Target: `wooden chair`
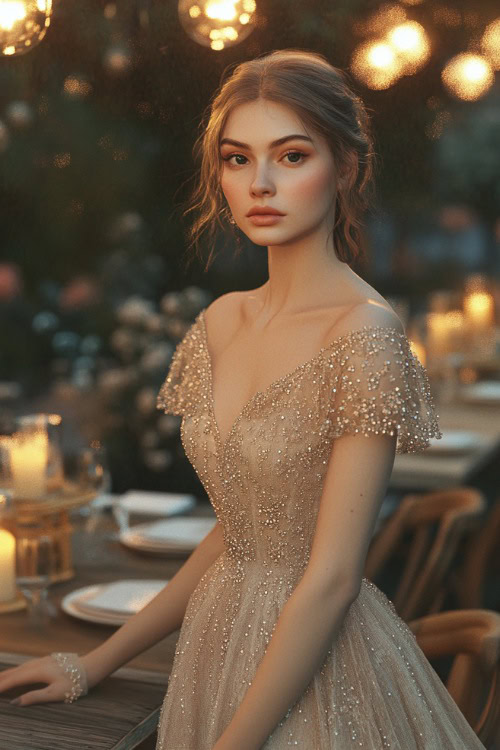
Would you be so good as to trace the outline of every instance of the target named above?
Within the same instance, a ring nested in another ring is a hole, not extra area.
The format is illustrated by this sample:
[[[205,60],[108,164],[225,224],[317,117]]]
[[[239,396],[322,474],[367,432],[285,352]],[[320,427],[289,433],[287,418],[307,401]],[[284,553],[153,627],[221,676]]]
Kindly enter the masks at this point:
[[[462,565],[454,577],[454,589],[459,608],[484,608],[488,606],[493,609],[500,608],[500,495],[483,519],[482,527],[467,541],[464,549]],[[488,575],[497,581],[496,590],[497,594],[496,601],[486,604],[485,591]]]
[[[444,490],[405,496],[394,513],[373,539],[367,556],[364,575],[373,581],[388,561],[400,554],[404,559],[403,571],[399,577],[395,594],[390,596],[399,615],[406,621],[440,611],[446,591],[445,585],[454,560],[459,542],[470,530],[478,527],[480,517],[487,504],[481,492],[474,488],[464,487],[455,487]]]
[[[419,645],[429,660],[447,656],[454,656],[448,676],[445,682],[447,689],[482,742],[488,750],[499,750],[500,746],[500,614],[491,610],[479,609],[469,609],[443,612],[420,618],[409,622],[409,626],[415,635]]]

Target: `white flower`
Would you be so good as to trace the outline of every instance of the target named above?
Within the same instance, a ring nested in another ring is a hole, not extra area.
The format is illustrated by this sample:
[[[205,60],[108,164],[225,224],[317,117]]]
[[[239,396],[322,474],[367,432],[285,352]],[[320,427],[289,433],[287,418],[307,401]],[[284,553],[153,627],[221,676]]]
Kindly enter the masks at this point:
[[[164,470],[170,466],[173,460],[171,452],[164,450],[150,450],[144,453],[144,461],[147,467],[154,471],[160,471]]]
[[[183,306],[182,295],[177,292],[170,292],[165,294],[160,303],[161,310],[168,315],[178,315],[181,313]]]
[[[130,368],[111,368],[99,374],[97,381],[98,387],[105,391],[110,392],[125,388],[135,380],[135,372]]]
[[[137,393],[135,402],[137,409],[142,415],[146,416],[154,412],[156,405],[156,393],[154,389],[150,387],[144,387]]]
[[[168,437],[178,433],[180,425],[180,417],[174,415],[162,414],[158,419],[157,424],[157,428],[160,433]]]
[[[140,297],[134,296],[124,302],[118,309],[116,314],[119,321],[126,325],[141,325],[145,324],[149,317],[154,313],[153,306],[151,302]]]
[[[166,368],[173,354],[173,346],[167,342],[162,342],[150,347],[146,351],[141,358],[139,367],[144,371],[151,372]]]

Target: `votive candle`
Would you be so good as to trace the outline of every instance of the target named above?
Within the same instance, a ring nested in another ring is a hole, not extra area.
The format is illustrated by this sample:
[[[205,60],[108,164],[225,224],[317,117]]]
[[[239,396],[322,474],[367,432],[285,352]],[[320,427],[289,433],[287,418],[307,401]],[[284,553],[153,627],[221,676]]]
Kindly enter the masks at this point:
[[[40,498],[46,491],[46,475],[48,455],[48,436],[46,430],[36,430],[25,435],[17,433],[11,438],[9,450],[14,493],[16,497],[30,499]]]
[[[14,535],[6,529],[0,528],[0,603],[11,601],[16,597],[15,568],[15,550],[16,544]]]

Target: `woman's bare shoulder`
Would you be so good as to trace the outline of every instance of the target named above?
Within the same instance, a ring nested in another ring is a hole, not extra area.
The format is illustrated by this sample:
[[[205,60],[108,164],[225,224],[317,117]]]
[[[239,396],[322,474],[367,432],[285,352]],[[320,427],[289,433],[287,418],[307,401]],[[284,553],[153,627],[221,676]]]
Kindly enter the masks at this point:
[[[339,320],[338,318],[330,330],[328,335],[328,339],[334,339],[338,337],[346,335],[353,331],[358,330],[366,326],[388,327],[393,328],[399,332],[404,334],[405,332],[403,324],[397,314],[387,302],[381,298],[367,298],[357,301]]]
[[[241,319],[242,303],[247,292],[233,291],[221,295],[211,302],[205,309],[205,317],[207,329],[215,348],[218,348],[218,339],[224,339],[231,338],[232,332],[239,327]]]

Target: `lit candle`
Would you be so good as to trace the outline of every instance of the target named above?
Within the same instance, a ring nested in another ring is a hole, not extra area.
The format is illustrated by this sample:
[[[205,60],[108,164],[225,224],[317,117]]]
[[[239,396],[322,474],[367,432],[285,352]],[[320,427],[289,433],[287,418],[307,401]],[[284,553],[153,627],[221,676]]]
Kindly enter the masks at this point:
[[[426,353],[424,345],[419,341],[410,339],[409,341],[411,350],[414,355],[420,362],[425,368],[426,365]]]
[[[427,315],[427,339],[428,348],[431,359],[437,359],[446,354],[449,348],[449,325],[446,313],[442,312],[432,312]]]
[[[483,291],[477,291],[469,294],[464,298],[464,311],[468,322],[471,328],[475,332],[484,332],[494,325],[494,301],[493,297],[489,292]]]
[[[0,528],[0,602],[7,602],[13,600],[16,596],[15,571],[15,536],[5,529]]]
[[[36,430],[25,434],[17,432],[10,441],[9,451],[14,492],[16,497],[22,499],[38,499],[46,492],[46,474],[48,454],[48,436],[46,430]]]

